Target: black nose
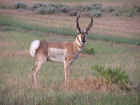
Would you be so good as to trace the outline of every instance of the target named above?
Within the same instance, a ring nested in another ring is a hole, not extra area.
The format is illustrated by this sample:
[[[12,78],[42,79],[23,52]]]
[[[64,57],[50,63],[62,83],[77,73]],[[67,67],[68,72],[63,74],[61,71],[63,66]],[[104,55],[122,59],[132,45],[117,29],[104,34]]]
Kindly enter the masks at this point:
[[[86,41],[86,39],[85,34],[82,39],[84,40],[82,40],[84,44]]]

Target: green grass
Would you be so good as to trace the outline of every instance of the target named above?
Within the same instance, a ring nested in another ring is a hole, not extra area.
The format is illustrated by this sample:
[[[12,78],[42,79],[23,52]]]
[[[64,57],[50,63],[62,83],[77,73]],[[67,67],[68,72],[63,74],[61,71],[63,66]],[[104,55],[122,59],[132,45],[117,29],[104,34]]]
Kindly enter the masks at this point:
[[[26,52],[29,48],[30,42],[35,39],[45,39],[49,41],[71,40],[73,39],[67,35],[71,32],[68,28],[68,32],[65,30],[54,30],[55,28],[50,29],[45,27],[38,26],[33,24],[27,24],[20,20],[15,20],[14,18],[5,16],[0,16],[0,27],[1,25],[0,34],[0,104],[3,105],[62,105],[139,105],[140,95],[138,92],[133,91],[129,93],[125,93],[123,92],[119,93],[111,92],[113,93],[108,92],[92,91],[85,91],[83,92],[63,89],[58,87],[64,82],[64,73],[62,64],[58,63],[49,62],[43,65],[39,73],[39,77],[42,87],[43,88],[37,89],[31,89],[31,75],[34,59],[27,55],[15,54],[19,51]],[[140,73],[139,71],[140,67],[139,65],[140,61],[139,59],[140,55],[139,54],[140,50],[135,45],[119,44],[98,40],[88,40],[88,48],[94,48],[95,52],[95,56],[81,56],[72,66],[71,79],[78,78],[87,78],[85,77],[96,75],[91,69],[91,66],[98,64],[110,65],[114,66],[119,64],[122,69],[127,72],[130,79],[136,83],[140,83],[139,78]],[[66,36],[58,35],[64,33],[66,31]],[[16,55],[7,55],[6,53],[10,54],[11,53]],[[9,43],[9,45],[1,43]],[[75,33],[73,30],[73,35]]]
[[[98,98],[98,95],[87,93],[89,94],[75,94],[68,96],[61,94],[63,95],[58,95],[56,99],[55,98],[55,102],[46,100],[40,102],[40,105],[46,105],[50,104],[55,103],[54,105],[61,105],[59,104],[64,105],[120,105],[125,104],[129,105],[134,104],[134,105],[136,104],[131,101],[135,98],[130,97],[132,98],[129,97],[129,96],[124,97],[120,96],[115,96],[117,95],[114,96],[110,94],[103,95],[102,97],[99,96]],[[128,102],[130,102],[129,104],[122,101],[125,100]],[[65,98],[65,102],[64,100]],[[110,100],[111,98],[111,102]]]
[[[29,24],[25,22],[24,22],[21,20],[15,20],[13,17],[12,19],[7,16],[5,16],[1,15],[0,18],[0,25],[3,25],[7,27],[3,30],[11,30],[20,29],[24,29],[28,31],[34,31],[47,32],[47,33],[49,32],[54,33],[60,35],[70,35],[74,36],[76,33],[77,32],[70,28],[64,28],[48,27],[43,27],[39,25],[33,24]],[[132,39],[123,37],[113,36],[109,36],[98,34],[96,34],[90,33],[88,36],[89,39],[98,40],[111,41],[117,43],[123,43],[134,44],[138,45],[140,44],[140,40]]]
[[[50,91],[46,94],[40,91],[35,91],[28,89],[24,89],[24,92],[28,92],[28,94],[26,93],[25,95],[25,93],[21,95],[21,90],[19,88],[19,90],[12,93],[15,93],[14,97],[10,97],[10,95],[6,94],[6,91],[3,91],[4,94],[1,96],[3,96],[1,100],[3,101],[0,101],[1,105],[20,105],[18,104],[27,105],[35,105],[33,104],[42,105],[138,105],[139,103],[139,97],[137,94],[136,96],[131,94],[127,95],[123,95],[119,94],[118,95],[109,93],[101,93],[97,92],[87,93],[67,92],[63,91],[59,92]]]
[[[54,63],[50,62],[44,65],[43,66],[40,71],[39,75],[41,83],[41,84],[44,88],[39,89],[35,90],[31,88],[31,80],[30,76],[33,63],[33,59],[31,57],[27,56],[18,55],[16,56],[0,56],[0,69],[1,67],[0,74],[0,104],[5,105],[20,105],[18,104],[27,105],[32,105],[36,104],[41,105],[50,105],[48,104],[55,105],[91,105],[123,105],[121,104],[130,105],[139,105],[139,101],[140,95],[132,92],[132,94],[127,93],[126,96],[122,93],[115,94],[117,93],[99,92],[94,91],[87,93],[89,92],[84,92],[66,91],[57,87],[57,85],[61,84],[63,82],[64,78],[63,65],[58,63]],[[91,66],[94,64],[110,64],[111,62],[116,65],[118,61],[123,62],[124,62],[124,58],[119,57],[120,55],[116,58],[113,54],[121,54],[125,52],[127,48],[126,48],[122,46],[117,46],[114,48],[110,46],[110,43],[102,42],[98,41],[92,42],[94,41],[88,40],[88,45],[93,47],[94,49],[95,47],[96,54],[95,52],[95,57],[93,56],[82,57],[75,62],[72,67],[72,73],[71,78],[83,78],[91,75],[95,73],[94,72],[90,70]],[[46,37],[46,36],[41,33],[27,32],[26,33],[22,30],[18,30],[12,31],[14,30],[10,31],[1,31],[0,34],[0,38],[1,36],[0,42],[10,42],[8,43],[16,42],[16,45],[12,45],[6,46],[5,50],[2,50],[1,46],[0,49],[3,52],[8,51],[13,53],[20,50],[27,50],[29,46],[31,40],[36,39],[45,39]],[[47,37],[47,40],[51,40],[53,34],[52,34],[48,36]],[[123,66],[124,68],[128,66],[126,62],[125,61],[125,64],[120,66]],[[129,61],[131,58],[128,57],[128,55],[125,55],[127,58],[126,61]],[[110,57],[110,56],[114,57],[111,60]],[[115,61],[116,62],[112,62],[114,58]],[[55,40],[56,35],[55,37],[53,36]]]

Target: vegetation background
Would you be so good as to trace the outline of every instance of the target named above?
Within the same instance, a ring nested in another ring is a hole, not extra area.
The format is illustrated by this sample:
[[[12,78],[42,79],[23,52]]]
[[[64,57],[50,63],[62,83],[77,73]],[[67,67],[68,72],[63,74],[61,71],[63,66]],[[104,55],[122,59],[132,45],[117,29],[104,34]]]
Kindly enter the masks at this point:
[[[0,0],[0,105],[139,105],[140,103],[140,33],[140,0],[67,0]],[[94,16],[94,24],[89,33],[87,43],[80,57],[72,66],[71,78],[70,85],[71,85],[69,89],[64,89],[64,77],[63,64],[51,62],[44,64],[39,73],[39,77],[41,84],[41,88],[37,89],[33,89],[32,86],[31,76],[34,59],[30,57],[28,51],[31,41],[37,39],[44,39],[48,41],[73,41],[76,34],[75,21],[75,17],[78,11],[81,11],[82,15],[80,19],[80,24],[82,28],[86,27],[90,16]],[[111,79],[113,74],[120,82],[124,78],[126,82],[129,89],[124,89],[118,88],[119,81],[116,86],[114,83],[115,78]],[[107,86],[104,80],[106,77],[108,82],[111,80],[113,84]],[[105,87],[110,86],[109,89]]]

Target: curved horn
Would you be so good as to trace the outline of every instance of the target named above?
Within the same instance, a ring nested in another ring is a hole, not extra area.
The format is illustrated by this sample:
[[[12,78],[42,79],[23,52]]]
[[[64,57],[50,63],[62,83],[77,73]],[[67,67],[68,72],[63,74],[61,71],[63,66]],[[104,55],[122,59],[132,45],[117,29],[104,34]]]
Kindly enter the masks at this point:
[[[88,32],[92,26],[93,24],[93,17],[91,17],[91,19],[90,23],[89,23],[87,28],[86,29],[86,33],[88,33]]]
[[[80,14],[78,14],[76,20],[76,27],[78,32],[81,33],[81,29],[79,25],[79,22]]]

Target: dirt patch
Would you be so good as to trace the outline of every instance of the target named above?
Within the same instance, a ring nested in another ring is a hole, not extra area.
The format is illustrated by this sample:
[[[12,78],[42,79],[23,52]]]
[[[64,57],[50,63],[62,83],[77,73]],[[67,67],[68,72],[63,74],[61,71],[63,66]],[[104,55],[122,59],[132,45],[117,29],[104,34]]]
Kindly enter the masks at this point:
[[[19,56],[29,56],[29,52],[25,50],[24,51],[20,51],[10,52],[0,52],[0,56],[6,56],[10,57]]]
[[[75,78],[71,80],[70,80],[69,84],[70,83],[68,90],[77,91],[85,92],[92,91],[96,91],[94,90],[99,91],[120,91],[120,90],[119,86],[113,84],[111,85],[106,84],[105,80],[103,78],[99,78],[90,76],[89,77],[83,78]],[[59,86],[55,84],[52,85],[51,88],[56,89],[65,89],[64,83],[60,83]]]
[[[7,73],[3,74],[5,78],[5,84],[8,88],[14,88],[15,90],[16,88],[31,88],[31,81],[30,78],[28,76],[26,80],[20,77],[14,75],[11,75],[11,74],[6,74]],[[28,79],[29,79],[29,80]],[[28,81],[27,81],[28,80]]]
[[[13,42],[12,43],[10,42],[11,43],[7,42],[0,42],[0,47],[4,47],[9,46],[17,44]]]

